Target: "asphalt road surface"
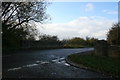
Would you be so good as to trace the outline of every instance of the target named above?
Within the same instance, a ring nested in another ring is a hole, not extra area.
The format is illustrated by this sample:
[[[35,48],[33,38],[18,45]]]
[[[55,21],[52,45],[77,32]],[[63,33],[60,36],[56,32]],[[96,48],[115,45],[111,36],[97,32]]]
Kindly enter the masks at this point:
[[[3,53],[2,60],[3,64],[2,71],[3,71],[2,76],[4,78],[104,78],[108,77],[104,75],[99,73],[88,70],[77,68],[73,66],[72,66],[65,62],[65,57],[71,54],[81,52],[92,50],[94,49],[92,48],[79,48],[75,49],[60,49],[44,50],[40,50],[28,51],[24,51],[18,52],[14,54],[10,54],[4,55]]]

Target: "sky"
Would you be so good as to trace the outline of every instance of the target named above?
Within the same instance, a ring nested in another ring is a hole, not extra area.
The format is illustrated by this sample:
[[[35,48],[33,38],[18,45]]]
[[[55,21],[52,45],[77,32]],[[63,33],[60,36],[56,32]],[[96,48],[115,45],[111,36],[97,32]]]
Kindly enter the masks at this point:
[[[39,23],[38,28],[41,33],[57,36],[58,36],[58,38],[62,40],[63,39],[69,39],[75,37],[87,38],[86,37],[86,36],[90,37],[94,37],[100,39],[106,39],[106,35],[108,31],[112,26],[113,24],[118,22],[118,3],[116,2],[52,2],[47,8],[46,13],[50,15],[51,21],[50,21],[47,23],[40,25]],[[40,27],[41,26],[43,27]]]

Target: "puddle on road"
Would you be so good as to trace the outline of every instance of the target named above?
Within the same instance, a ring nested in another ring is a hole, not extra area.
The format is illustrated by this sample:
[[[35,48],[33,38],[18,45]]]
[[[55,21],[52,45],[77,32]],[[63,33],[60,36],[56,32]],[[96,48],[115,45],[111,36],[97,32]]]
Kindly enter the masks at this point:
[[[66,66],[71,66],[67,63],[65,63]]]
[[[8,71],[12,71],[19,70],[23,68],[29,67],[33,67],[38,65],[41,64],[41,65],[45,64],[49,64],[51,62],[45,61],[37,61],[33,64],[30,64],[22,66],[23,67],[12,68],[8,69]],[[71,66],[67,63],[66,62],[64,57],[60,57],[60,58],[53,59],[52,62],[66,65],[67,66]]]
[[[59,57],[61,58],[53,59],[52,62],[58,63],[61,64],[59,63],[66,65],[67,66],[71,66],[67,63],[66,62],[64,57]]]
[[[52,60],[52,62],[58,62],[58,59],[54,59],[56,60]]]
[[[60,60],[65,60],[65,58],[63,57],[61,57]]]

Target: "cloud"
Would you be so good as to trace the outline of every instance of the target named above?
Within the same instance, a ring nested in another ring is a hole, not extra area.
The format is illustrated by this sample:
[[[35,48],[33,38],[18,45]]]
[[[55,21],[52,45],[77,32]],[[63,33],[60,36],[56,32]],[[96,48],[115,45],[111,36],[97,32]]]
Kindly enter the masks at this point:
[[[111,14],[118,14],[118,11],[115,11],[103,10],[104,13]]]
[[[40,28],[38,28],[40,32],[51,35],[56,35],[61,39],[71,38],[76,37],[80,37],[85,38],[86,36],[93,37],[101,39],[105,39],[106,37],[106,35],[108,31],[112,25],[114,22],[115,24],[115,20],[110,20],[100,16],[93,16],[89,17],[83,16],[85,17],[80,17],[77,19],[71,21],[67,23],[60,23],[62,24],[58,23],[60,24],[56,23],[52,24],[53,23],[49,24],[43,24],[41,25],[45,28],[38,27]]]
[[[91,3],[90,3],[86,4],[86,6],[85,11],[88,12],[95,10],[94,9],[94,5]]]

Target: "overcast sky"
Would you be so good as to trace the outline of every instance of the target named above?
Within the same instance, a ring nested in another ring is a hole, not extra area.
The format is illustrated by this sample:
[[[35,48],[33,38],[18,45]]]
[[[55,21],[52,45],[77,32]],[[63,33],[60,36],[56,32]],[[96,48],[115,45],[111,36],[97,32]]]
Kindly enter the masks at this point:
[[[52,20],[49,23],[45,24],[41,25],[44,27],[43,28],[39,27],[40,26],[39,24],[38,26],[41,33],[52,35],[57,35],[59,39],[66,39],[76,37],[80,37],[85,38],[86,36],[90,37],[94,37],[100,39],[106,39],[106,35],[109,29],[111,28],[112,24],[117,22],[118,20],[118,3],[116,2],[51,2],[53,3],[49,5],[47,9],[47,12],[50,16]]]

